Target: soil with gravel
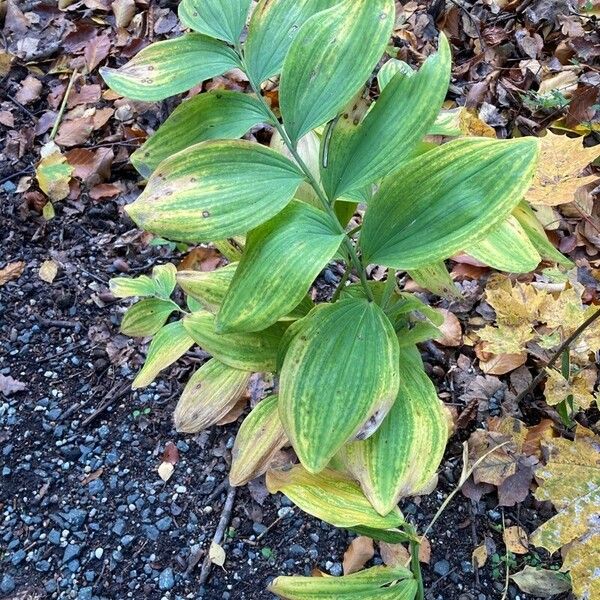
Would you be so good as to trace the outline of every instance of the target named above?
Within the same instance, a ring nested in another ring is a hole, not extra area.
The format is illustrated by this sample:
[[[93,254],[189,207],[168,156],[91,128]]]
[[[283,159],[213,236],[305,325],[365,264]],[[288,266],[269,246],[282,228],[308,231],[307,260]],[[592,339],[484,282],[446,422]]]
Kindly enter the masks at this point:
[[[123,308],[108,295],[107,279],[123,269],[134,275],[166,259],[168,249],[134,244],[137,234],[116,203],[106,202],[80,214],[72,207],[59,207],[57,219],[47,222],[23,209],[16,194],[5,186],[1,207],[2,261],[23,260],[27,265],[20,279],[0,287],[0,373],[25,383],[25,390],[0,398],[0,598],[171,598],[258,599],[271,597],[265,589],[270,579],[279,574],[310,574],[315,567],[333,575],[341,575],[343,554],[353,535],[306,516],[281,495],[268,496],[261,480],[238,491],[224,546],[227,557],[224,569],[215,566],[204,589],[199,586],[200,567],[217,525],[225,497],[230,451],[239,422],[191,436],[179,435],[173,428],[171,415],[185,375],[206,357],[192,353],[176,368],[145,390],[130,391],[135,368],[143,360],[143,344],[118,336],[118,325]],[[502,597],[505,570],[490,564],[475,573],[471,563],[471,551],[487,537],[496,542],[501,551],[502,516],[491,494],[476,504],[458,494],[431,532],[431,564],[423,566],[428,598],[434,600],[489,600]],[[431,496],[402,504],[403,511],[422,530],[460,478],[463,433],[449,445],[437,490]],[[549,514],[537,511],[530,502],[505,512],[506,522],[522,524],[530,531]],[[166,442],[176,443],[180,458],[167,484],[156,473]],[[51,256],[61,261],[62,268],[52,285],[39,279],[39,265]],[[431,354],[424,355],[434,376],[444,371]],[[527,598],[510,584],[508,598]],[[330,269],[324,279],[337,277]]]

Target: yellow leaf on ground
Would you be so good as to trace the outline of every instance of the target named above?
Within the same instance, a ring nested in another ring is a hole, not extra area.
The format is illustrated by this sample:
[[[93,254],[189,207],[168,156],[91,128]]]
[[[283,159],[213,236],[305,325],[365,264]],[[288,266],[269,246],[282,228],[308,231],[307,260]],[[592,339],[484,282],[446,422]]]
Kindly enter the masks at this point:
[[[544,392],[544,396],[548,404],[554,406],[565,400],[568,396],[572,396],[575,405],[584,409],[588,409],[597,399],[593,392],[597,377],[597,369],[593,366],[589,368],[581,370],[570,378],[570,380],[565,379],[561,373],[554,369],[546,369],[547,377]]]
[[[503,537],[507,550],[515,554],[528,554],[528,545],[529,545],[527,532],[521,526],[512,526],[505,529],[503,533]]]
[[[362,569],[368,561],[372,559],[374,555],[374,548],[372,539],[364,536],[360,536],[352,540],[352,541],[344,554],[343,563],[343,573],[346,575],[356,572]]]
[[[51,260],[45,260],[41,265],[38,272],[38,276],[44,281],[51,284],[54,280],[58,272],[58,265],[55,261]]]
[[[483,567],[486,563],[488,558],[488,550],[485,543],[475,548],[472,554],[472,562],[475,567],[479,569]]]
[[[10,281],[18,278],[22,273],[25,267],[25,261],[17,261],[8,264],[4,268],[0,269],[0,286],[1,286]]]
[[[163,461],[158,468],[158,473],[161,478],[164,482],[168,481],[172,475],[174,471],[174,466],[171,462]]]
[[[545,446],[550,458],[545,466],[538,469],[535,475],[540,484],[535,497],[541,501],[551,501],[558,514],[539,527],[529,539],[534,545],[543,547],[552,553],[563,547],[563,570],[570,571],[574,594],[582,600],[591,600],[600,597],[600,518],[600,437],[584,427],[578,426],[574,441],[558,438],[546,442]]]
[[[558,135],[548,132],[544,137],[540,138],[541,144],[540,158],[532,186],[525,196],[528,203],[555,206],[573,201],[575,193],[578,188],[598,179],[593,175],[580,177],[581,171],[599,156],[598,148],[583,148],[583,138],[570,138],[564,135]]]
[[[212,563],[217,565],[223,567],[225,562],[226,556],[224,549],[218,544],[213,541],[210,546],[209,551],[209,557]]]
[[[36,177],[40,188],[51,200],[56,201],[62,200],[68,196],[70,191],[69,184],[74,168],[68,164],[66,157],[62,155],[59,148],[52,142],[42,148],[42,158],[36,168]]]

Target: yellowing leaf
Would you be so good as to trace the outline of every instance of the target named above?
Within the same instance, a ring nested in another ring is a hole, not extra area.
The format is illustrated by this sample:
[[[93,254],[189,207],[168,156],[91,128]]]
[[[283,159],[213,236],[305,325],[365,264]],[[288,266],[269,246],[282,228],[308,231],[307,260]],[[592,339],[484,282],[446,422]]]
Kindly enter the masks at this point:
[[[536,493],[536,498],[541,501],[551,501],[558,513],[534,532],[530,539],[533,544],[543,547],[552,553],[563,547],[563,570],[570,571],[575,596],[583,600],[590,600],[600,597],[600,574],[598,568],[600,561],[600,438],[591,431],[579,425],[574,441],[558,438],[548,441],[546,445],[550,458],[545,466],[535,472],[540,485]]]
[[[224,549],[220,545],[213,541],[210,546],[209,551],[209,557],[212,563],[217,565],[223,567],[225,562],[226,556]]]
[[[532,185],[525,198],[529,203],[553,206],[574,201],[576,189],[598,179],[593,175],[580,177],[581,171],[599,156],[599,150],[593,147],[589,148],[583,148],[583,138],[573,138],[548,132],[541,140],[541,152],[537,170]]]
[[[524,323],[512,326],[500,325],[497,327],[488,326],[477,332],[480,339],[486,342],[484,350],[495,354],[501,354],[505,353],[512,354],[519,354],[528,342],[536,336],[530,323]]]
[[[56,201],[62,200],[68,196],[70,190],[69,183],[74,169],[67,161],[55,144],[51,142],[42,149],[42,158],[36,168],[36,177],[40,188],[51,200]]]
[[[528,545],[529,545],[527,533],[522,527],[516,526],[512,526],[505,529],[503,533],[503,539],[506,546],[507,550],[515,554],[528,554]]]

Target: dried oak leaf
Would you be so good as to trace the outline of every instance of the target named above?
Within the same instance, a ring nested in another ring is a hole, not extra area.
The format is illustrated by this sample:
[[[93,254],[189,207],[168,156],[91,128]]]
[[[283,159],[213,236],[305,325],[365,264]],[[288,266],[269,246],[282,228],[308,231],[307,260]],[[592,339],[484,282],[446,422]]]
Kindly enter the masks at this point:
[[[573,201],[577,189],[597,179],[595,175],[580,177],[581,171],[598,157],[598,148],[583,148],[583,138],[573,138],[548,132],[541,140],[541,151],[540,158],[532,186],[525,197],[529,203],[551,206],[555,206]]]
[[[558,438],[546,442],[545,447],[549,455],[548,463],[537,470],[536,475],[539,485],[535,495],[539,501],[551,501],[558,513],[537,529],[529,539],[534,545],[542,547],[553,553],[563,547],[563,571],[570,571],[574,594],[582,600],[592,600],[600,597],[600,508],[600,437],[584,427],[578,426],[574,441]]]

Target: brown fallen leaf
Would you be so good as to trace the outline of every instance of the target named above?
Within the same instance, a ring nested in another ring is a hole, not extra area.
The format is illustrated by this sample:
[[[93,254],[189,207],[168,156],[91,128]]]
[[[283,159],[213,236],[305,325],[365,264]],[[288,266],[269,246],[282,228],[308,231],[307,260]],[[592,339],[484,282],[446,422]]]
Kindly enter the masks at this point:
[[[352,541],[344,554],[343,563],[343,573],[346,575],[356,572],[362,569],[368,561],[372,559],[374,555],[374,548],[372,539],[364,536],[360,536],[352,540]]]
[[[443,336],[435,340],[440,345],[452,347],[460,346],[462,342],[462,328],[459,320],[454,314],[446,309],[436,309],[441,313],[445,320],[439,328]]]
[[[393,567],[404,566],[410,562],[410,553],[404,545],[400,544],[391,544],[384,542],[379,542],[380,553],[383,561],[387,566]]]
[[[536,568],[528,565],[527,564],[523,570],[511,576],[511,578],[522,591],[534,597],[544,598],[548,598],[570,591],[571,587],[571,582],[568,575],[554,570]]]
[[[20,103],[24,105],[32,103],[40,97],[42,89],[42,81],[31,75],[29,75],[22,81],[19,89],[15,95],[15,99]]]
[[[85,486],[86,485],[95,480],[96,480],[101,477],[104,471],[104,467],[100,467],[100,468],[90,473],[81,481],[81,485]]]
[[[24,261],[17,261],[10,263],[0,270],[0,286],[1,286],[12,280],[18,279],[22,273],[26,265]]]
[[[503,375],[515,370],[525,364],[527,360],[527,352],[516,354],[506,354],[492,355],[488,360],[482,361],[480,360],[479,366],[483,372],[489,375]]]
[[[163,452],[162,458],[163,462],[167,462],[175,466],[178,462],[180,457],[179,452],[177,446],[172,442],[170,441],[165,444],[165,448]]]
[[[85,45],[84,56],[89,73],[91,72],[107,57],[111,47],[111,40],[109,36],[105,34],[102,34],[92,39]]]
[[[479,546],[473,550],[472,555],[472,563],[475,568],[480,569],[486,564],[489,555],[487,547],[485,543]]]
[[[503,531],[503,539],[508,551],[519,555],[529,553],[528,546],[529,544],[527,532],[520,526],[510,526]]]

